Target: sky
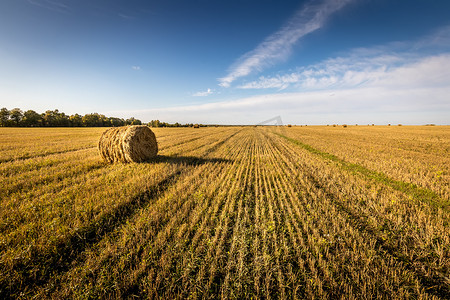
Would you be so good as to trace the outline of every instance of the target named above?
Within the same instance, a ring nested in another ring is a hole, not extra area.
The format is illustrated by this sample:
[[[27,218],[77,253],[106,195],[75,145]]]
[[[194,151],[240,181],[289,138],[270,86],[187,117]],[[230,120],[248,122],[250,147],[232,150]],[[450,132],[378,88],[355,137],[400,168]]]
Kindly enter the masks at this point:
[[[256,124],[280,115],[285,124],[444,124],[450,124],[450,1],[446,0],[257,0],[0,0],[0,107],[30,109],[41,113],[49,109],[58,109],[68,114],[98,113],[123,118],[135,117],[145,122],[158,119],[167,122],[215,124]]]

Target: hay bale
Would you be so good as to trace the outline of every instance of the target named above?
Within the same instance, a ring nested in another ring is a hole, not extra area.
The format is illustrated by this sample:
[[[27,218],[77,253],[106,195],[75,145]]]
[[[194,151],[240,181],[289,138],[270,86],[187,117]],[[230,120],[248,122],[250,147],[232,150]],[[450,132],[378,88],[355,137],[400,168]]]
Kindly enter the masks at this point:
[[[286,125],[289,127],[292,127],[292,125],[290,124]]]
[[[343,128],[347,128],[347,124],[343,124],[342,126]]]
[[[194,126],[193,124],[193,128],[199,128],[199,124],[195,124]]]
[[[145,161],[157,155],[158,149],[156,138],[154,134],[148,126],[142,125],[134,125],[128,126],[107,129],[102,135],[99,140],[98,147],[100,154],[104,160],[111,163],[116,162],[140,162]]]

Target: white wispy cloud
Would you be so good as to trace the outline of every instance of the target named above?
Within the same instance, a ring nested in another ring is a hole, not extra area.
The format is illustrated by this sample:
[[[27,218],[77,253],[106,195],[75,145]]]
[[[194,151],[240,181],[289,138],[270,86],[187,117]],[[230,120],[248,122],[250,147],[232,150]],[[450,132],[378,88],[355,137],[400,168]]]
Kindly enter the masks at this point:
[[[54,0],[28,0],[28,3],[37,6],[44,8],[62,13],[67,13],[70,11],[70,7],[62,1]]]
[[[121,13],[116,14],[121,18],[126,20],[130,20],[135,19],[135,17],[127,14]]]
[[[288,23],[278,31],[268,37],[253,50],[241,57],[230,69],[229,73],[224,77],[219,79],[219,85],[223,87],[229,87],[233,81],[241,77],[246,76],[253,72],[258,71],[277,62],[285,60],[291,53],[293,45],[302,37],[322,27],[331,14],[332,14],[354,0],[324,0],[319,2],[315,1],[311,2],[298,11]]]
[[[286,74],[271,76],[262,76],[257,80],[240,85],[239,88],[244,89],[266,89],[275,88],[281,90],[291,87],[300,88],[303,90],[326,89],[331,88],[350,88],[361,84],[375,81],[386,74],[389,70],[410,61],[400,55],[384,54],[378,53],[378,56],[363,56],[360,54],[356,54],[345,57],[340,57],[326,60],[318,64],[300,68],[299,71]]]
[[[279,89],[274,93],[269,92],[260,95],[200,104],[124,112],[125,116],[133,115],[144,121],[158,119],[173,122],[191,123],[256,124],[275,115],[281,115],[285,123],[298,124],[356,123],[361,124],[375,123],[380,124],[394,123],[411,124],[423,124],[432,123],[449,125],[450,102],[448,97],[450,90],[450,25],[417,41],[401,42],[369,48],[358,48],[336,57],[327,59],[319,63],[301,68],[294,72],[272,76],[261,77],[256,81],[242,85],[241,88],[254,88],[261,89],[274,88]],[[120,114],[117,112],[108,112],[107,114]]]
[[[447,124],[450,111],[450,102],[448,98],[450,91],[450,68],[450,52],[425,57],[413,62],[390,68],[375,68],[368,75],[363,72],[347,73],[345,81],[361,83],[356,85],[351,84],[338,87],[329,86],[325,88],[296,92],[267,94],[237,99],[194,105],[124,112],[128,115],[133,115],[145,121],[157,118],[164,121],[190,123],[195,122],[233,124],[254,124],[276,115],[281,115],[284,121],[294,124],[311,124],[342,123],[386,123],[423,124],[428,123]],[[392,58],[382,57],[378,61],[392,60]],[[118,112],[107,112],[110,114]],[[343,66],[338,65],[337,69]]]
[[[274,89],[283,90],[289,88],[305,91],[327,89],[339,89],[354,88],[362,85],[389,84],[389,75],[410,68],[411,73],[405,73],[403,77],[407,83],[417,78],[421,81],[428,81],[439,82],[439,78],[445,78],[445,70],[434,65],[435,70],[420,69],[422,73],[415,74],[416,65],[425,64],[431,67],[431,61],[444,63],[450,50],[450,27],[444,27],[430,35],[413,42],[399,42],[371,48],[357,48],[342,56],[327,59],[317,64],[299,68],[298,71],[270,76],[262,76],[257,80],[242,84],[237,88],[246,89]],[[396,85],[401,81],[395,81]]]
[[[206,91],[202,91],[194,93],[193,96],[197,96],[202,97],[207,96],[213,94],[213,89],[212,91],[209,87]]]
[[[413,47],[411,47],[415,50],[426,49],[431,49],[429,48],[440,50],[438,49],[443,49],[447,50],[449,48],[450,44],[450,25],[439,28],[434,33],[419,40],[418,42],[414,43]]]
[[[132,69],[137,71],[142,69],[141,68],[140,66],[139,66],[132,66]]]

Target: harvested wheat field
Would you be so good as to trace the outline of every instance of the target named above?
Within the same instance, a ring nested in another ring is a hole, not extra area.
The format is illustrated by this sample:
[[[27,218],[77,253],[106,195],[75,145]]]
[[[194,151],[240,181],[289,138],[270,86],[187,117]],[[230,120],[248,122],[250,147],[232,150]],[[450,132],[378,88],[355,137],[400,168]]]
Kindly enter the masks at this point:
[[[105,128],[0,128],[1,195],[0,222],[0,298],[166,298],[212,298],[235,299],[247,298],[410,299],[450,299],[450,126],[350,126],[345,128],[341,126],[242,127],[152,128],[158,143],[158,156],[143,163],[109,163],[103,160],[96,146]]]

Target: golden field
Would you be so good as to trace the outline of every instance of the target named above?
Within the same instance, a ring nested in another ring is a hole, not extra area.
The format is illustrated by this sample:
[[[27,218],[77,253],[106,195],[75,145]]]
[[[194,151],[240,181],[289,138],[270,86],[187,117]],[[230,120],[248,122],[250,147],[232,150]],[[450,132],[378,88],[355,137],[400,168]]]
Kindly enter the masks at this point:
[[[281,127],[152,128],[158,140],[159,157],[146,163],[108,164],[102,161],[96,145],[104,128],[0,128],[0,298],[70,298],[85,299],[108,298],[297,298],[366,299],[371,298],[410,299],[450,299],[450,126],[333,126]]]

